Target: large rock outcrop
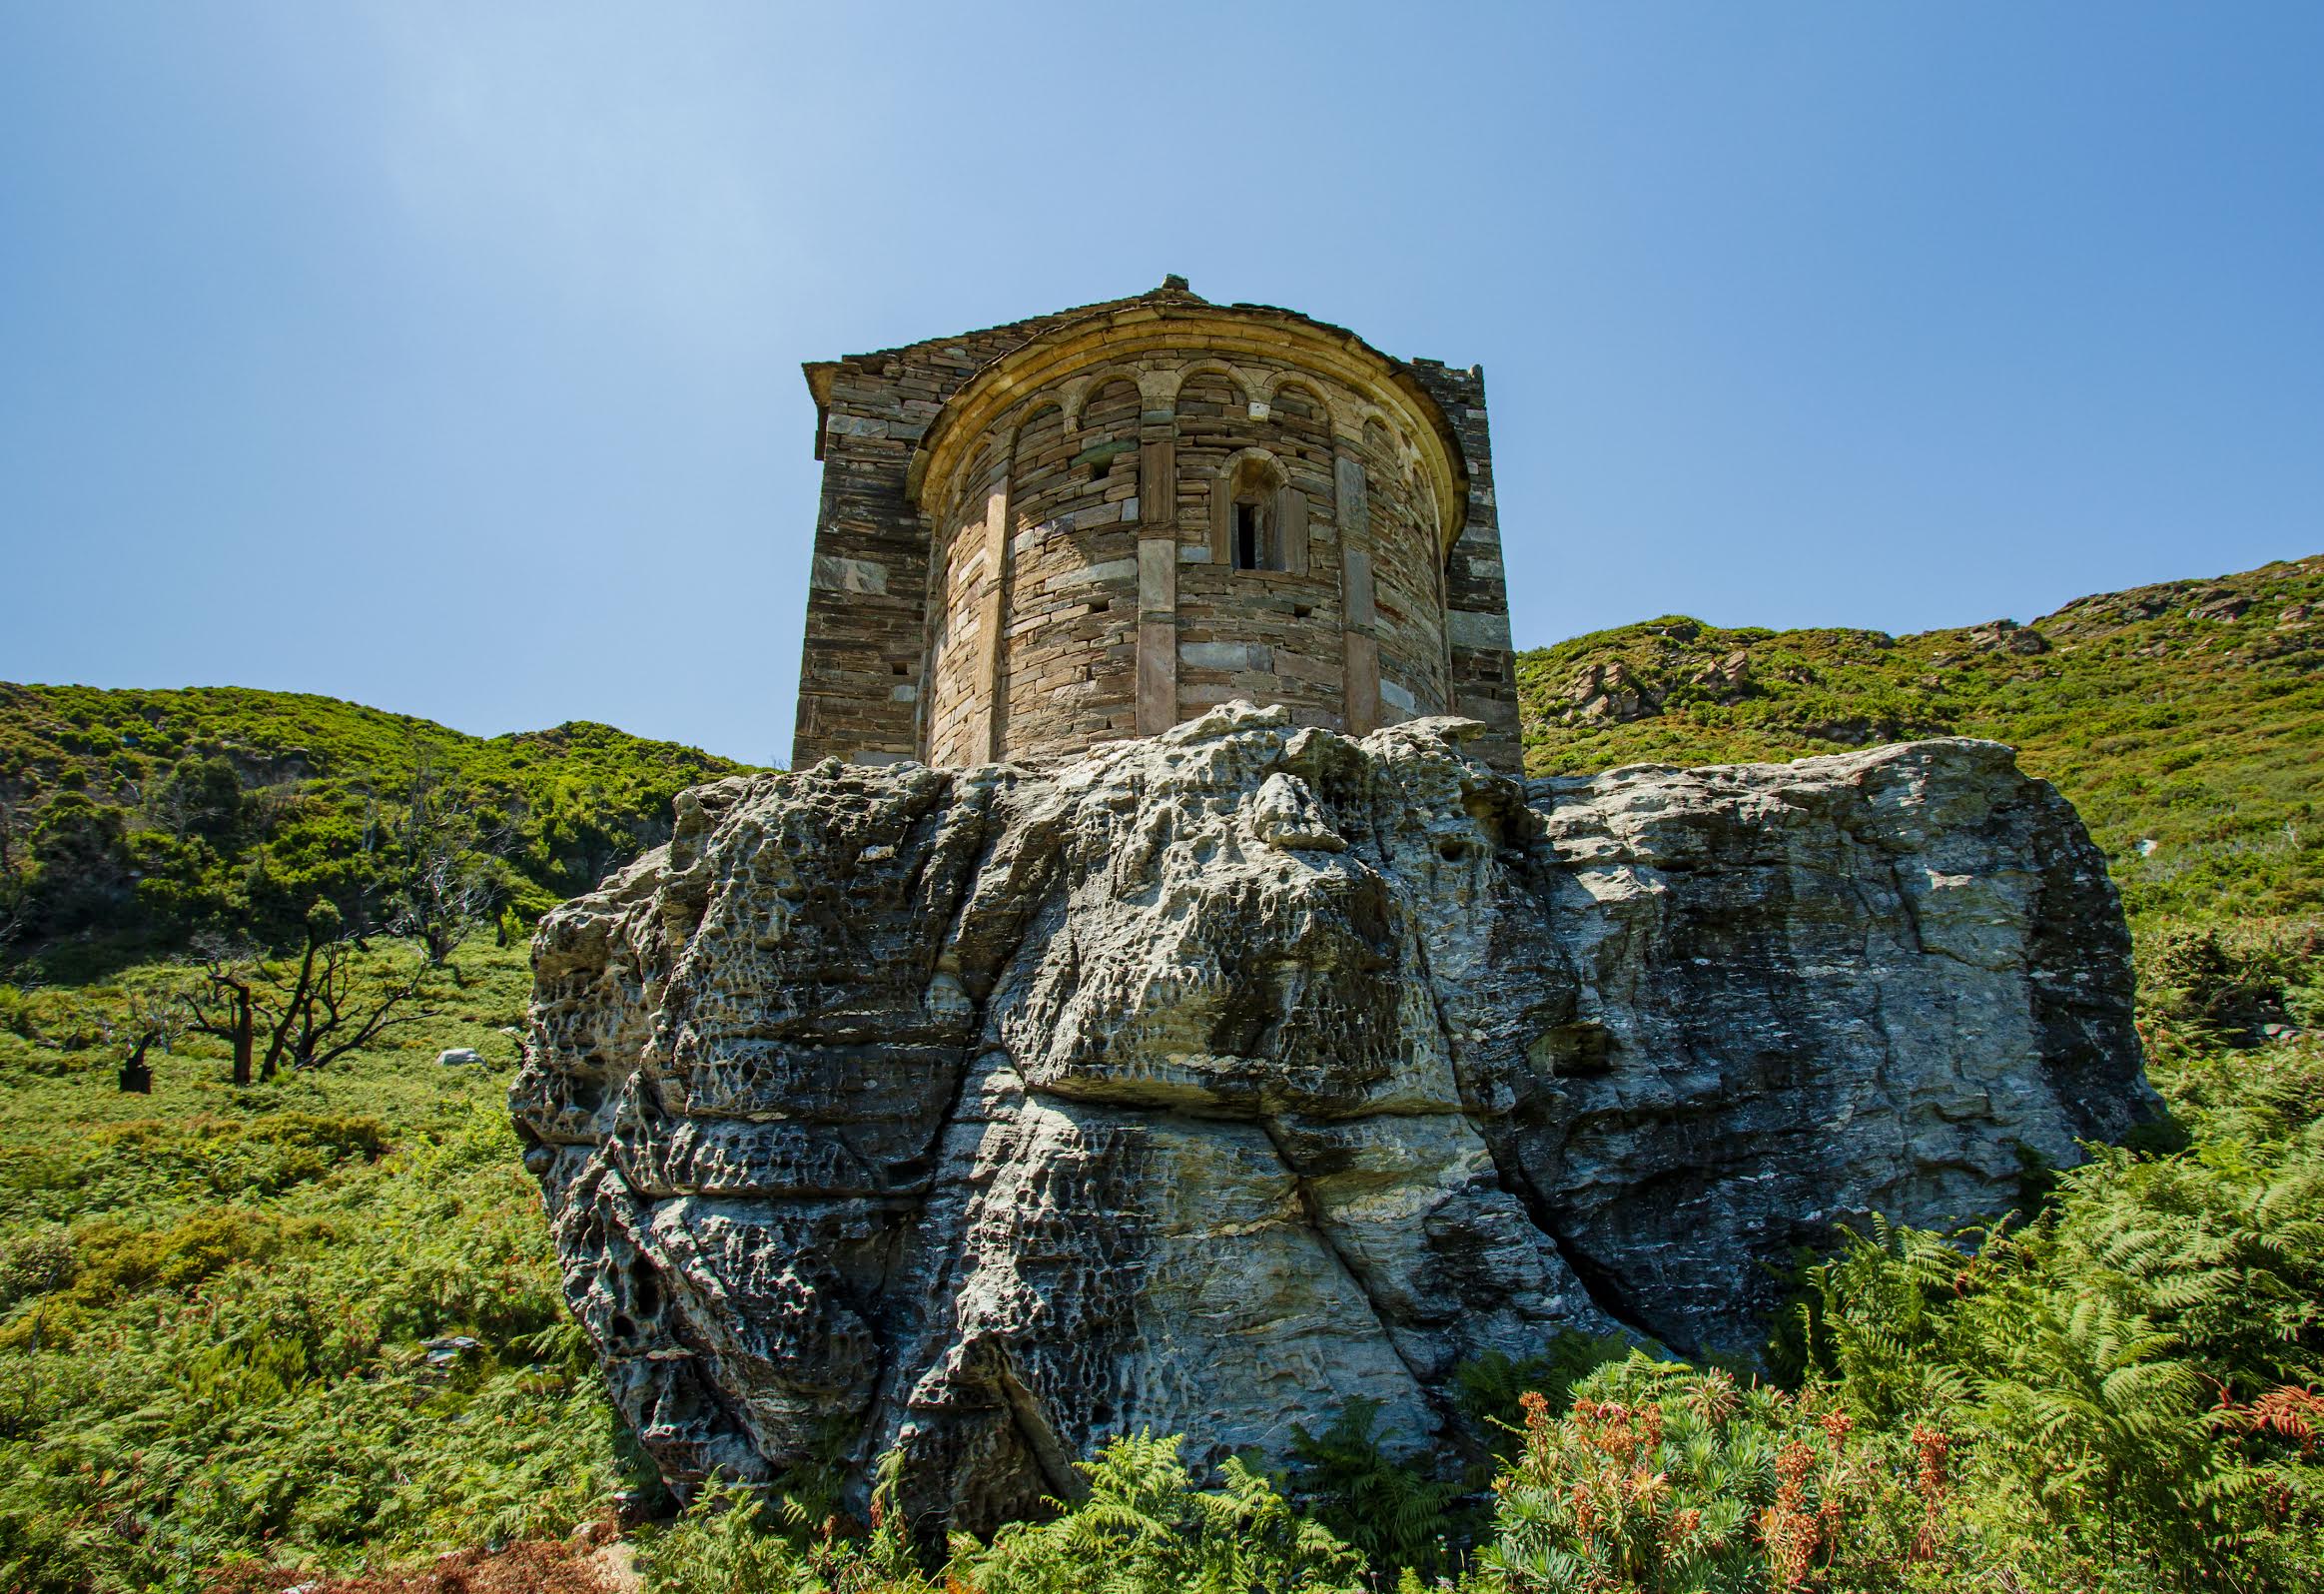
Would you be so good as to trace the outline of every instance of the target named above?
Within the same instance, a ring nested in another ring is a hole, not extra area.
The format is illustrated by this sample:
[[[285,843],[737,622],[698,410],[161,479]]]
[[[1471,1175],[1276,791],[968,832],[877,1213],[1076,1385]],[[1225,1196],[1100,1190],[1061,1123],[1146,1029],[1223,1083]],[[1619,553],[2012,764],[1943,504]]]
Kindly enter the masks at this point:
[[[681,795],[673,841],[542,923],[528,1056],[511,1098],[548,1202],[570,1299],[600,1350],[618,1404],[671,1478],[764,1477],[812,1456],[903,1450],[910,1508],[980,1528],[1072,1487],[1071,1460],[1123,1429],[1184,1432],[1196,1459],[1252,1448],[1273,1459],[1353,1396],[1374,1398],[1401,1443],[1445,1442],[1454,1366],[1489,1349],[1523,1355],[1562,1328],[1629,1328],[1687,1352],[1750,1347],[1777,1286],[1767,1266],[1873,1209],[1927,1225],[2011,1204],[2026,1156],[2063,1164],[2144,1113],[2124,925],[2101,861],[2066,802],[1990,742],[1931,741],[1777,766],[1634,770],[1521,786],[1460,755],[1463,721],[1419,721],[1355,741],[1235,704],[1154,738],[1034,766],[819,768],[718,782]]]

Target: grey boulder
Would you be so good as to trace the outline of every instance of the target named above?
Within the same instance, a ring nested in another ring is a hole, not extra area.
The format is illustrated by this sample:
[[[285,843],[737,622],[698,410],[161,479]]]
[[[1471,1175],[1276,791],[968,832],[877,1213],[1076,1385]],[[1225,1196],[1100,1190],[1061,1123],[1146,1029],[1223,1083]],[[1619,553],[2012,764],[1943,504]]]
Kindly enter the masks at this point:
[[[1687,1353],[1751,1350],[1782,1287],[1773,1265],[1869,1212],[1935,1225],[2010,1206],[2027,1159],[2065,1165],[2150,1110],[2131,1022],[2128,936],[2101,861],[2067,803],[1993,743],[1934,740],[1776,766],[1634,770],[1520,785],[1461,755],[1466,721],[1418,720],[1354,740],[1237,703],[1149,739],[1027,765],[840,767],[730,779],[681,794],[672,842],[544,920],[534,942],[535,1004],[511,1103],[549,1208],[566,1291],[640,1440],[679,1487],[717,1472],[753,1481],[836,1454],[860,1487],[873,1457],[900,1448],[907,1509],[981,1530],[1075,1489],[1071,1461],[1120,1431],[1183,1433],[1195,1461],[1252,1451],[1273,1464],[1356,1396],[1376,1401],[1394,1447],[1463,1446],[1452,1374],[1469,1357],[1535,1352],[1562,1329],[1635,1332]]]

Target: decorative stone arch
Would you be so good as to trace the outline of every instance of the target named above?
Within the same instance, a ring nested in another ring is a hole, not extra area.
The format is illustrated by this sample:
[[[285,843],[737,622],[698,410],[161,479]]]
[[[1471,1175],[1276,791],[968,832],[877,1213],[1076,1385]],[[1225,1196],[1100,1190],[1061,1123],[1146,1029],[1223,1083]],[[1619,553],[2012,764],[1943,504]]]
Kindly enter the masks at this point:
[[[1323,390],[1324,386],[1311,377],[1296,372],[1280,372],[1273,374],[1261,397],[1271,406],[1278,402],[1281,395],[1287,391],[1296,390],[1315,405],[1328,424],[1337,412],[1330,397]]]
[[[1304,575],[1307,570],[1308,508],[1306,495],[1291,484],[1288,470],[1271,450],[1248,446],[1226,457],[1210,483],[1210,554],[1212,563],[1230,570],[1274,570]]]
[[[1329,421],[1335,421],[1357,402],[1337,386],[1313,374],[1295,370],[1272,369],[1262,371],[1254,381],[1252,393],[1254,400],[1273,408],[1284,390],[1298,389]]]
[[[1008,432],[1009,445],[1006,488],[1005,535],[999,549],[1002,583],[1006,587],[1009,552],[1021,532],[1033,529],[1032,505],[1026,479],[1027,449],[1039,443],[1039,430],[1054,416],[1059,436],[1070,436],[1070,425],[1063,402],[1056,395],[1043,395],[1033,400]]]
[[[929,499],[922,511],[933,532],[941,534],[942,528],[972,507],[971,500],[1005,477],[1014,450],[1015,432],[1014,427],[1005,433],[987,435],[960,457],[943,484],[943,490]]]
[[[1002,437],[988,436],[958,463],[941,499],[933,505],[932,530],[943,544],[936,562],[942,566],[957,562],[971,552],[964,537],[947,538],[942,534],[945,527],[970,518],[977,510],[982,497],[1005,482],[1013,447],[1014,433]]]
[[[1402,459],[1401,438],[1388,418],[1378,409],[1367,406],[1363,411],[1360,432],[1362,443],[1367,453],[1375,455],[1381,460]]]
[[[1382,355],[1351,333],[1268,307],[1210,305],[1180,292],[1099,307],[1063,320],[981,368],[948,398],[914,449],[905,471],[905,492],[925,509],[931,488],[951,478],[954,459],[1001,414],[1031,394],[1081,376],[1089,366],[1133,364],[1153,374],[1140,385],[1156,423],[1177,404],[1187,379],[1216,371],[1245,405],[1255,402],[1262,372],[1285,364],[1345,391],[1330,394],[1335,423],[1353,434],[1360,424],[1348,406],[1359,403],[1391,416],[1398,436],[1419,439],[1429,484],[1440,500],[1440,522],[1448,538],[1458,535],[1468,511],[1468,475],[1464,443],[1422,370]]]
[[[1066,382],[1055,391],[1066,415],[1066,425],[1069,433],[1080,430],[1090,398],[1112,383],[1124,382],[1139,390],[1143,401],[1145,398],[1145,384],[1149,374],[1127,364],[1111,364]]]
[[[1038,396],[1028,403],[1022,414],[1009,429],[1010,455],[1012,463],[1022,445],[1025,433],[1032,425],[1046,415],[1054,411],[1060,415],[1061,428],[1068,418],[1062,396],[1051,393]]]
[[[1144,398],[1132,372],[1118,369],[1087,386],[1077,397],[1081,404],[1079,424],[1068,410],[1068,433],[1079,445],[1075,466],[1087,469],[1094,483],[1103,483],[1125,464],[1135,465],[1139,453]]]
[[[1178,367],[1167,373],[1169,379],[1167,393],[1169,406],[1174,410],[1186,384],[1199,376],[1221,376],[1230,383],[1246,405],[1257,400],[1252,383],[1240,369],[1223,360],[1197,360]]]
[[[1279,440],[1297,445],[1295,451],[1307,467],[1328,477],[1332,470],[1335,420],[1330,401],[1319,383],[1298,374],[1279,374],[1268,393],[1269,419]],[[1307,411],[1295,416],[1293,410]]]

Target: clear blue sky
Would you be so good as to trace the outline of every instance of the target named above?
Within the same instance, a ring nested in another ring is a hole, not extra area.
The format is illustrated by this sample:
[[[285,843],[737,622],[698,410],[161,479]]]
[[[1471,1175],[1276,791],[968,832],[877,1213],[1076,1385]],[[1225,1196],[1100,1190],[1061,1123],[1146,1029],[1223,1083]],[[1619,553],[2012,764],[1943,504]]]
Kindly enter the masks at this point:
[[[2038,613],[2081,593],[2324,551],[2324,5],[2302,4],[871,5],[0,4],[0,678],[122,685],[240,684],[328,692],[489,733],[585,717],[759,761],[787,753],[817,474],[800,364],[1143,290],[1177,271],[1207,298],[1279,303],[1352,328],[1387,351],[1486,367],[1518,639],[1530,645],[1675,609],[1730,624],[1928,627]]]

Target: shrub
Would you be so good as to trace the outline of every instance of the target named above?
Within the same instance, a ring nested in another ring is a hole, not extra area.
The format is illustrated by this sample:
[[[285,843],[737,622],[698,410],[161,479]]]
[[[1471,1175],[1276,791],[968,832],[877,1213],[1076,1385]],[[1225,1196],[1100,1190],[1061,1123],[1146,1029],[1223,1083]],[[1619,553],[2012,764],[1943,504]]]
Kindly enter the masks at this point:
[[[677,1524],[652,1538],[642,1560],[655,1594],[1364,1594],[1362,1557],[1292,1507],[1266,1480],[1229,1458],[1215,1488],[1197,1488],[1178,1456],[1179,1440],[1140,1435],[1116,1439],[1081,1467],[1089,1492],[1071,1505],[1052,1500],[1052,1520],[1006,1526],[987,1544],[956,1535],[940,1583],[923,1574],[903,1525],[890,1510],[899,1456],[885,1458],[868,1536],[843,1537],[837,1518],[815,1516],[788,1497],[764,1506],[741,1488],[707,1488]]]
[[[1088,1480],[1089,1495],[1052,1521],[1005,1526],[986,1549],[963,1545],[953,1560],[952,1575],[981,1594],[1071,1594],[1098,1587],[1116,1594],[1238,1594],[1257,1588],[1287,1594],[1362,1594],[1363,1558],[1318,1523],[1299,1515],[1268,1482],[1231,1457],[1221,1466],[1217,1488],[1196,1488],[1178,1454],[1180,1440],[1140,1435],[1118,1438],[1080,1468]]]
[[[1523,1397],[1529,1392],[1544,1396],[1552,1412],[1562,1412],[1570,1403],[1573,1387],[1599,1367],[1626,1359],[1633,1342],[1623,1335],[1591,1336],[1567,1329],[1558,1333],[1540,1354],[1517,1359],[1495,1349],[1455,1368],[1454,1397],[1460,1411],[1495,1440],[1495,1454],[1506,1460],[1525,1418]]]
[[[1554,1417],[1546,1397],[1527,1395],[1523,1447],[1494,1485],[1498,1499],[1493,1540],[1478,1556],[1483,1588],[1513,1594],[1575,1590],[1672,1591],[1900,1586],[1912,1564],[1946,1554],[1944,1437],[1932,1428],[1909,1451],[1883,1436],[1863,1434],[1851,1413],[1814,1395],[1739,1384],[1731,1374],[1651,1361],[1642,1354],[1584,1380],[1568,1415]]]

